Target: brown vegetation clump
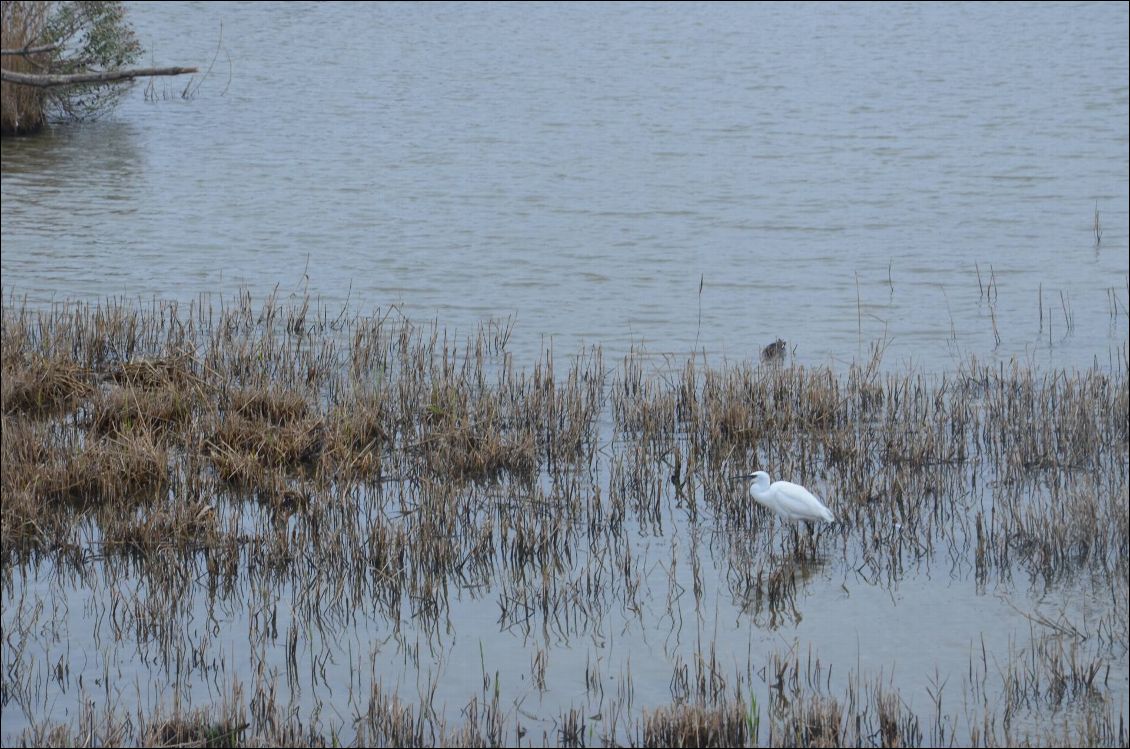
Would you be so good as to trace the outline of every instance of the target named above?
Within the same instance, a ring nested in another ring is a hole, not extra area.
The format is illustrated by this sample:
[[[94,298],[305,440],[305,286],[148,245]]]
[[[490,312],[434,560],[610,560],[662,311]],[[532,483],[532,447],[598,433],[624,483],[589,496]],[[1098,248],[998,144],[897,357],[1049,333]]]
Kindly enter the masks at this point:
[[[42,460],[23,460],[12,465],[15,493],[27,492],[37,499],[48,504],[67,504],[77,507],[96,507],[113,502],[134,502],[156,498],[167,483],[169,456],[166,448],[159,444],[151,434],[139,433],[108,440],[100,440],[91,445],[52,445],[44,449],[42,445],[36,446],[34,457]]]
[[[645,747],[738,747],[746,745],[748,725],[747,716],[739,703],[720,707],[711,707],[684,705],[661,708],[652,713],[645,712],[643,719],[643,740],[640,744]]]
[[[419,438],[411,449],[421,456],[430,475],[460,481],[494,481],[505,473],[525,481],[531,480],[538,466],[537,439],[533,431],[504,417],[502,405],[494,394],[484,393],[473,400],[471,392],[449,383],[433,386],[417,427]]]
[[[207,419],[203,431],[202,449],[212,462],[220,477],[234,486],[252,490],[258,485],[276,482],[280,474],[309,474],[316,471],[326,446],[326,426],[324,418],[315,414],[303,396],[296,392],[279,388],[256,387],[232,390]]]
[[[225,480],[248,486],[260,481],[272,470],[294,474],[313,471],[318,464],[325,445],[325,429],[323,420],[316,417],[305,417],[280,425],[261,418],[249,418],[235,412],[220,417],[204,443],[206,451]]]
[[[0,388],[3,412],[41,416],[72,410],[85,397],[93,391],[86,370],[77,363],[62,356],[45,356],[33,354],[25,358],[5,357]]]
[[[187,504],[178,502],[171,507],[153,507],[143,519],[127,519],[107,526],[103,538],[103,548],[107,551],[130,551],[143,555],[158,551],[181,552],[207,547],[215,543],[218,525],[215,509],[211,505],[201,502]]]
[[[428,469],[434,475],[460,481],[484,481],[495,480],[505,473],[526,481],[532,480],[538,464],[535,437],[530,433],[509,436],[489,429],[477,429],[472,425],[452,425],[449,431],[436,433],[430,437],[423,452]]]
[[[5,416],[3,420],[3,439],[0,451],[0,485],[4,500],[0,509],[4,541],[3,556],[31,548],[49,549],[66,547],[76,518],[84,512],[115,508],[125,513],[139,503],[150,503],[162,498],[169,485],[170,454],[151,432],[136,432],[105,439],[76,439],[49,425]]]
[[[90,431],[96,435],[125,435],[138,430],[169,438],[185,428],[192,415],[195,404],[195,392],[166,385],[153,389],[147,389],[131,387],[116,387],[100,392],[94,397],[90,406]]]
[[[293,424],[306,417],[311,409],[303,396],[297,392],[275,388],[260,387],[236,390],[230,393],[226,411],[249,422],[275,426],[285,426]]]
[[[789,714],[782,725],[783,731],[776,737],[775,746],[798,746],[818,748],[844,747],[843,711],[838,701],[834,699],[815,696],[803,702],[789,706]]]
[[[110,368],[110,377],[117,383],[142,389],[159,389],[169,387],[174,387],[180,390],[189,389],[199,385],[203,381],[194,373],[194,360],[187,352],[175,351],[167,356],[148,358],[140,358],[122,362]]]
[[[150,497],[166,482],[169,464],[168,450],[158,443],[150,432],[137,432],[111,439],[73,439],[61,434],[57,429],[20,420],[4,418],[3,458],[5,491],[17,495],[29,495],[47,504],[65,503],[78,506],[95,506],[110,502]]]
[[[331,475],[361,479],[374,479],[382,476],[382,454],[394,443],[396,430],[391,410],[380,396],[366,394],[351,398],[349,402],[334,407],[327,418],[328,428],[327,441],[322,458],[322,472]]]
[[[242,689],[237,683],[230,694],[218,705],[218,709],[203,709],[185,710],[178,705],[174,707],[170,714],[160,709],[148,720],[143,720],[136,730],[139,745],[155,747],[226,747],[267,745],[259,738],[247,735],[251,724],[247,719],[246,708],[242,703]],[[307,746],[306,742],[299,741],[296,746]],[[278,738],[282,738],[286,733],[280,730]]]

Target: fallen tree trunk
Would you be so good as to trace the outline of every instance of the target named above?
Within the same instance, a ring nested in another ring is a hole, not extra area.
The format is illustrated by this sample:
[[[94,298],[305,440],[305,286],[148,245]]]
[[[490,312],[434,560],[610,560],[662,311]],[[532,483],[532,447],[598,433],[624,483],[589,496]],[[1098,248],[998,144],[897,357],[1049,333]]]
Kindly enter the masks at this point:
[[[139,77],[158,76],[171,76],[198,72],[196,67],[165,67],[161,68],[141,68],[70,74],[38,74],[24,73],[0,69],[0,77],[5,82],[39,88],[50,88],[70,85],[92,83],[106,83]]]

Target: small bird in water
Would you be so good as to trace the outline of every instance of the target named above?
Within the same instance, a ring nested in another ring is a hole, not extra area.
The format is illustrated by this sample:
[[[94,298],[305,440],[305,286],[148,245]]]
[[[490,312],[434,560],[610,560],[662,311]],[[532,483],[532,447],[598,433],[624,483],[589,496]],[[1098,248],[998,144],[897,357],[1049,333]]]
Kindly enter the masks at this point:
[[[773,342],[764,347],[761,353],[761,361],[768,362],[779,361],[783,359],[787,350],[787,343],[782,339],[778,338]]]
[[[834,522],[834,515],[819,499],[802,486],[788,481],[778,481],[771,484],[768,474],[762,470],[738,477],[743,480],[754,480],[749,492],[753,499],[773,512],[784,520],[792,522],[806,521],[811,522],[819,521]]]

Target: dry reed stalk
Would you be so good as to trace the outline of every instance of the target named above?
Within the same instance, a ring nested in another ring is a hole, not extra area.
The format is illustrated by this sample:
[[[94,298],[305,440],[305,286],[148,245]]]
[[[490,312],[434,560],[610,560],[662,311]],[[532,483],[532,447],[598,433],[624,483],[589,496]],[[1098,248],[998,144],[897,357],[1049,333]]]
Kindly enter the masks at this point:
[[[42,44],[46,30],[51,3],[5,0],[0,25],[0,46],[5,50],[22,50]],[[5,81],[0,83],[0,129],[6,135],[35,133],[45,125],[45,94],[42,89],[18,85]],[[40,73],[51,55],[49,51],[22,55],[4,55],[3,66],[5,70],[20,73]]]

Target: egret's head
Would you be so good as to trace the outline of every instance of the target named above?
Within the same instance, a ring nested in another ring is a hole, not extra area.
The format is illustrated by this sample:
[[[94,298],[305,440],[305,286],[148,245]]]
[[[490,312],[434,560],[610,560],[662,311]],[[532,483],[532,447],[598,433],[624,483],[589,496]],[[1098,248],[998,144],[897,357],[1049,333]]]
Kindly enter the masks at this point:
[[[754,486],[763,489],[769,485],[770,481],[768,474],[764,471],[757,471],[751,474],[742,475],[734,478],[744,481],[752,481]]]

